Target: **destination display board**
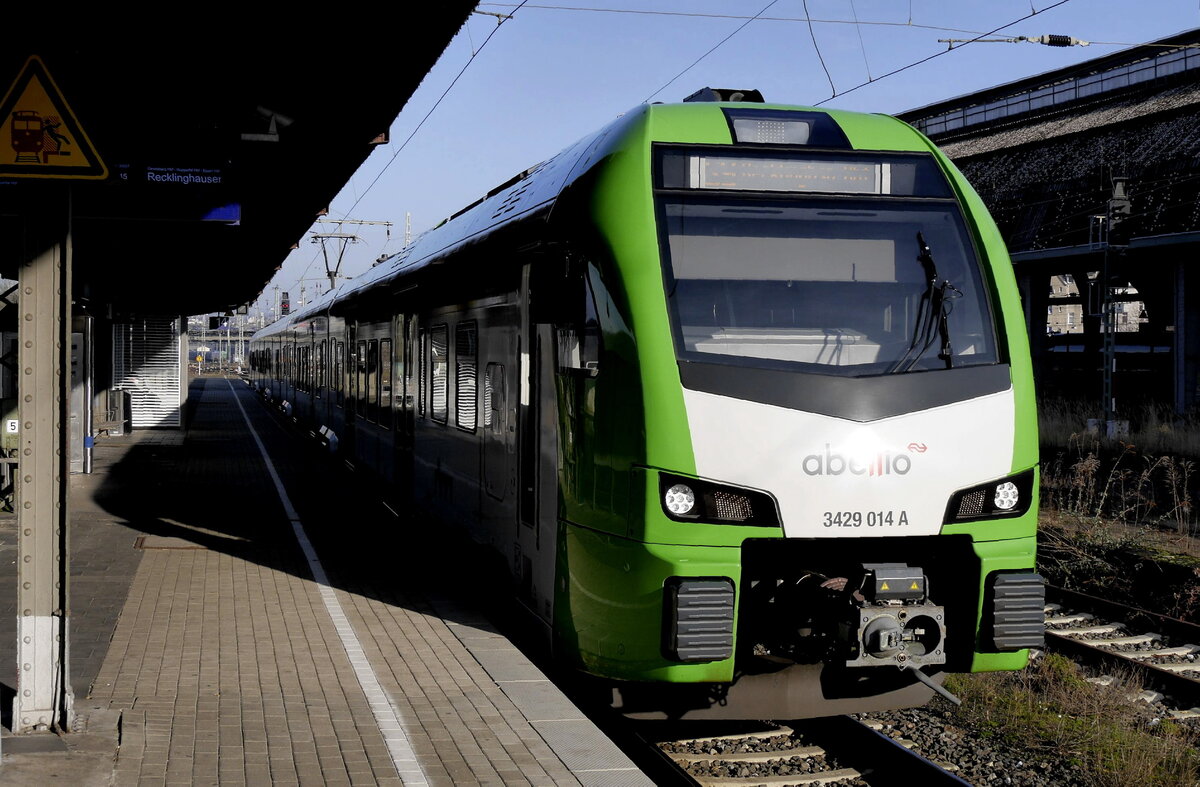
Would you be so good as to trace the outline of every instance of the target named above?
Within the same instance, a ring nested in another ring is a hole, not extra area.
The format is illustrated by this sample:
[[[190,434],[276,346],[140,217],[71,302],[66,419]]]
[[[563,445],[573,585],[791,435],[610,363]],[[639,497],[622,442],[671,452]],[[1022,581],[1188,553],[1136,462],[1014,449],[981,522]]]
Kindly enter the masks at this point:
[[[663,188],[674,189],[802,194],[806,193],[863,196],[869,195],[943,197],[950,196],[947,183],[931,156],[919,155],[876,155],[824,153],[807,155],[785,154],[755,154],[667,150],[661,155],[660,183]]]
[[[882,189],[886,164],[848,160],[805,160],[750,157],[722,157],[705,155],[692,157],[689,187],[705,189],[800,192],[809,191],[831,193],[870,194],[888,193],[890,189]]]

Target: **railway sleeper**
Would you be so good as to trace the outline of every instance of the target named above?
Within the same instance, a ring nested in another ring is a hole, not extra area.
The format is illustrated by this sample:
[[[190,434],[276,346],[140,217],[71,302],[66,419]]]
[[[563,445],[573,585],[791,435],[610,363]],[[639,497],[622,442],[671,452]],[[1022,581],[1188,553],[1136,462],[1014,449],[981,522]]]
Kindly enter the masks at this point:
[[[841,780],[859,779],[863,776],[858,770],[846,768],[817,773],[780,776],[735,778],[731,777],[715,778],[701,778],[696,781],[703,787],[786,787],[790,785],[825,784]]]
[[[1097,635],[1117,633],[1124,631],[1124,624],[1116,623],[1114,624],[1104,624],[1086,627],[1077,627],[1049,630],[1048,633],[1062,636],[1085,637],[1093,635]],[[1106,643],[1112,640],[1105,640]]]
[[[1104,641],[1105,646],[1115,646],[1147,644],[1151,642],[1163,640],[1163,636],[1156,633],[1144,633],[1144,634],[1113,638]]]
[[[715,736],[707,736],[698,738],[663,741],[669,743],[686,746],[711,742],[734,741],[751,738],[765,739],[790,736],[794,734],[794,730],[785,726],[759,732],[734,734]]]
[[[1200,653],[1200,647],[1193,645],[1185,645],[1181,646],[1171,647],[1147,651],[1140,651],[1130,652],[1126,654],[1129,658],[1148,661],[1158,658],[1177,656],[1185,656]],[[1199,669],[1200,665],[1193,665]],[[1114,641],[1108,640],[1107,644]]]
[[[1162,664],[1154,664],[1153,666],[1158,669],[1175,673],[1200,672],[1200,663],[1164,663]]]
[[[756,763],[800,757],[809,758],[821,757],[825,756],[825,750],[818,746],[807,745],[794,747],[793,749],[772,751],[706,754],[668,753],[669,757],[677,763],[725,762],[734,763]]]
[[[1151,704],[1162,701],[1165,695],[1159,692],[1151,690],[1143,690],[1141,691],[1132,691],[1128,692],[1124,695],[1126,699],[1132,702],[1137,701],[1141,701]],[[1097,685],[1107,687],[1115,685],[1117,681],[1112,675],[1102,675],[1100,676],[1086,678],[1087,682]]]
[[[1095,620],[1095,616],[1089,613],[1071,613],[1067,614],[1050,617],[1046,621],[1048,626],[1053,625],[1062,624],[1083,623]]]

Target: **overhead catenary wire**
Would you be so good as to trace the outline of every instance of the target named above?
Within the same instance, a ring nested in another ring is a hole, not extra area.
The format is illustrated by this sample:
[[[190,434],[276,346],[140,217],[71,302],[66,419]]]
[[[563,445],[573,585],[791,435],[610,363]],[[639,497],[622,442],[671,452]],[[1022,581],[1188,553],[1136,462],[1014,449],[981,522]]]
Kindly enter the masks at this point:
[[[480,7],[491,6],[525,12],[533,9],[591,13],[611,13],[700,18],[741,20],[743,24],[704,55],[649,97],[647,101],[659,94],[753,21],[800,22],[826,24],[855,24],[861,33],[861,27],[873,25],[959,32],[974,34],[978,31],[931,25],[913,24],[910,1],[908,21],[890,22],[858,19],[855,8],[854,19],[814,19],[806,11],[805,18],[766,15],[765,11],[774,6],[775,2],[767,4],[764,10],[752,16],[733,14],[709,14],[690,12],[555,5],[532,3],[523,0],[513,3],[480,3]],[[376,187],[387,170],[425,124],[465,72],[487,45],[495,33],[512,14],[498,14],[496,26],[467,62],[451,84],[408,136],[395,150],[392,156],[366,188],[355,199],[350,212]],[[868,64],[866,81],[839,93],[826,67],[832,95],[816,104],[820,105],[866,86],[914,67],[946,53],[939,52],[877,77],[872,75]],[[1070,0],[1060,0],[1040,10],[1032,6],[1029,14],[991,31],[996,32],[1063,5]],[[1130,46],[1139,45],[1117,42],[1092,42],[1093,45]],[[315,255],[303,270],[306,275],[319,259]],[[990,34],[979,33],[975,38],[964,41],[963,46]],[[1182,44],[1179,48],[1199,46]],[[1172,45],[1160,44],[1164,48]]]
[[[396,149],[368,186],[357,196],[354,202],[344,215],[350,216],[361,201],[378,183],[382,177],[445,99],[450,92],[503,25],[514,17],[515,13],[525,5],[525,0],[514,6],[513,12],[502,18],[497,16],[497,24],[478,48],[474,50],[471,56],[446,88],[401,144]],[[301,279],[307,274],[319,257],[315,254],[301,274]]]
[[[859,22],[855,5],[854,0],[850,0],[850,5],[855,24],[860,46],[860,50],[863,56],[864,64],[869,80],[871,77],[869,61],[867,57],[866,48],[862,33],[862,28]]]
[[[766,22],[778,22],[828,24],[901,27],[946,32],[954,32],[978,35],[990,35],[981,31],[963,28],[914,23],[912,19],[912,6],[910,0],[907,21],[860,20],[855,13],[853,19],[833,19],[763,15],[754,17],[743,14],[726,14],[646,9],[632,9],[523,3],[482,2],[478,5],[506,8],[523,8],[527,10],[546,10],[571,12],[620,14],[710,19],[721,19],[740,20],[755,19]],[[1090,41],[1092,46],[1147,46],[1167,48],[1200,48],[1200,44],[1173,44],[1138,42]],[[1031,4],[1031,17],[1055,7],[1050,6],[1040,12]],[[475,13],[488,14],[488,12],[476,10]],[[963,39],[964,43],[975,39]]]
[[[841,97],[879,81],[898,74],[963,47],[980,39],[985,38],[1033,17],[1066,4],[1069,0],[1058,0],[1058,1],[1040,10],[1032,10],[1031,13],[968,40],[959,46],[936,52],[926,57],[893,70],[873,79],[869,79],[842,92]],[[819,106],[837,97],[836,94],[815,103],[814,106]]]
[[[594,13],[601,13],[712,19],[749,20],[776,22],[836,24],[901,27],[948,32],[971,33],[979,33],[980,31],[943,26],[916,24],[911,22],[911,11],[908,21],[904,22],[846,19],[810,19],[806,17],[760,16],[748,16],[744,14],[727,14],[641,9],[628,9],[537,4],[522,4],[525,9]],[[480,6],[511,7],[515,4],[499,3],[480,3]]]
[[[808,18],[808,30],[820,63],[830,85],[832,93],[836,96],[837,91],[827,66],[826,65],[815,36],[811,16],[808,11],[807,0],[803,0],[806,18]]]
[[[522,0],[507,17],[498,19],[497,25],[473,54],[431,107],[401,144],[397,147],[392,156],[347,212],[352,212],[364,195],[371,190],[400,154],[407,146],[441,104],[450,92],[496,34],[526,3]]]
[[[1064,35],[1050,34],[1036,37],[1020,36],[1014,37],[962,39],[951,38],[937,39],[941,43],[948,43],[952,49],[955,43],[1034,43],[1053,47],[1090,46],[1092,42]]]
[[[771,0],[759,13],[747,19],[733,31],[663,85],[644,99],[643,103],[647,103],[693,68],[754,21],[778,2],[778,0]]]

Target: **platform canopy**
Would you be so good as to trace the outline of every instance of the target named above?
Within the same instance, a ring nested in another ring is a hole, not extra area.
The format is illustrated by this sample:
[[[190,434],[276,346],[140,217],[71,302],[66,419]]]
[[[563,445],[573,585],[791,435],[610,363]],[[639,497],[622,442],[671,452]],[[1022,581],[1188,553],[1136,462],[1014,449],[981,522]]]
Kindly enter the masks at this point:
[[[0,49],[0,273],[14,279],[29,217],[71,216],[75,300],[112,313],[191,314],[233,309],[254,299],[312,223],[372,151],[471,12],[474,2],[447,0],[382,11],[328,7],[301,22],[250,23],[221,11],[222,21],[120,24],[113,20],[50,35],[15,31]]]

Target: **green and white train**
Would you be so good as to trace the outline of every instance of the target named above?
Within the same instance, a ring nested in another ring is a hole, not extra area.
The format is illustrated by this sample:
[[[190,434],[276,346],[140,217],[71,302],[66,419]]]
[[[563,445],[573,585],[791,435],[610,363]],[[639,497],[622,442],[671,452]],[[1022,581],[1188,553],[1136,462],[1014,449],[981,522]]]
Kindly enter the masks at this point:
[[[918,132],[892,117],[722,100],[713,90],[680,105],[642,105],[562,153],[507,182],[359,277],[254,335],[252,361],[257,389],[357,468],[369,469],[395,498],[460,526],[506,559],[518,596],[544,624],[558,655],[612,687],[614,706],[633,716],[793,718],[921,704],[944,672],[1019,669],[1043,636],[1042,581],[1034,572],[1038,461],[1035,405],[1025,321],[1007,251],[982,202],[950,161]]]

